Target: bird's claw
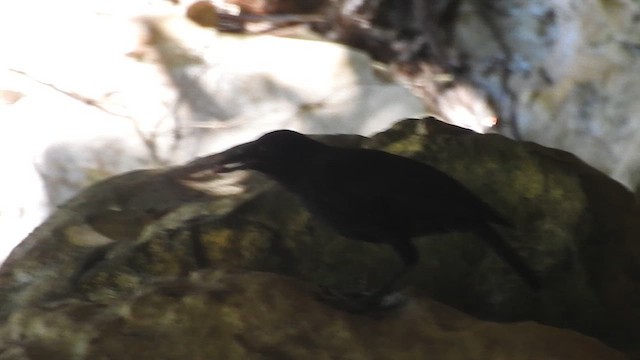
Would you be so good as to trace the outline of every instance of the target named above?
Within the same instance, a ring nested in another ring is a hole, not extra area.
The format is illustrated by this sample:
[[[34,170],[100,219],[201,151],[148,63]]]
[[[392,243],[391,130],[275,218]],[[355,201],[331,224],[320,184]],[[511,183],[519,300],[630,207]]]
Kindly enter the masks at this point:
[[[378,316],[383,315],[393,310],[401,307],[407,303],[408,299],[407,295],[399,291],[386,293],[374,292],[349,292],[339,291],[324,286],[317,296],[318,300],[331,306],[337,309],[356,314],[372,316]]]

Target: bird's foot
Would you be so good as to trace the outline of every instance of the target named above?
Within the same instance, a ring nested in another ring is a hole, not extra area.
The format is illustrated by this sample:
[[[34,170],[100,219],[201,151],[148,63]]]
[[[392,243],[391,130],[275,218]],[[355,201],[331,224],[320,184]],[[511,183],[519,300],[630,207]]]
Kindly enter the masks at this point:
[[[406,304],[409,298],[407,294],[402,291],[396,291],[383,293],[379,292],[344,292],[324,287],[317,297],[321,301],[337,309],[356,314],[371,316],[380,316],[399,308]]]

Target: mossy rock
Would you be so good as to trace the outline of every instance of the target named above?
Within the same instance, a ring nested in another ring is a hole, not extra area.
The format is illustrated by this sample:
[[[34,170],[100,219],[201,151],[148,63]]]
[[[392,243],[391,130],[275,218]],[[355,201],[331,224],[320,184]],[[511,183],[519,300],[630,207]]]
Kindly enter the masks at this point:
[[[416,239],[421,255],[420,265],[408,280],[415,299],[432,298],[479,318],[496,321],[531,320],[588,334],[630,353],[638,350],[640,323],[638,208],[634,195],[621,185],[567,153],[531,143],[514,141],[498,135],[482,135],[439,122],[432,118],[402,120],[392,128],[369,139],[350,136],[327,136],[318,138],[343,146],[365,146],[408,156],[439,168],[456,178],[515,224],[514,229],[498,229],[543,279],[543,289],[536,293],[525,284],[494,254],[471,234],[455,233]],[[7,320],[17,312],[72,300],[94,304],[112,304],[137,296],[139,290],[168,279],[187,279],[204,269],[278,273],[308,284],[310,294],[321,286],[357,291],[380,284],[401,264],[388,246],[355,242],[339,236],[311,216],[292,195],[264,177],[254,174],[240,175],[238,182],[245,189],[233,195],[207,195],[182,180],[182,168],[173,169],[136,172],[112,178],[83,192],[67,204],[24,241],[0,271],[0,315]]]

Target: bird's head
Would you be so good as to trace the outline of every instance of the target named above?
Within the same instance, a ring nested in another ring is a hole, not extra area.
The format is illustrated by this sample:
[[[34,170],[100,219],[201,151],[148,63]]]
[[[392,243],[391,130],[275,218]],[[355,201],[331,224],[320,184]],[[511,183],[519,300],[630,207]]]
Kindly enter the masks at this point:
[[[225,173],[237,170],[247,169],[259,171],[267,175],[278,177],[296,169],[304,162],[315,148],[322,145],[300,133],[288,130],[278,130],[266,134],[254,141],[236,146],[220,153],[196,159],[185,166],[191,169],[197,170],[210,170],[216,173]]]

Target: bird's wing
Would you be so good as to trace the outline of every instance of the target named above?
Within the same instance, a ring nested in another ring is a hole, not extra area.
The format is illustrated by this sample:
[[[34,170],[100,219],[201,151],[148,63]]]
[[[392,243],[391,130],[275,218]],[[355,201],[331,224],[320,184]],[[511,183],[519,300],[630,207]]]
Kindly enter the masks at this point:
[[[325,175],[322,193],[331,192],[345,201],[361,204],[357,211],[363,211],[379,221],[397,221],[398,225],[430,222],[433,230],[438,231],[457,226],[461,223],[489,220],[497,216],[494,210],[487,205],[456,180],[432,166],[407,158],[379,151],[355,150],[351,152],[345,152],[339,157],[334,157],[321,168],[326,173],[334,175]]]
[[[365,203],[384,205],[414,203],[423,201],[427,202],[436,200],[444,195],[448,195],[452,186],[459,187],[457,183],[447,175],[428,165],[403,157],[383,152],[362,150],[354,153],[345,153],[340,157],[335,157],[324,167],[325,171],[340,176],[325,176],[329,181],[328,185],[335,191],[344,191],[349,196]]]
[[[393,221],[402,222],[400,214],[408,214],[423,207],[432,210],[433,206],[423,206],[419,204],[434,202],[434,197],[440,197],[439,191],[434,191],[432,186],[427,183],[429,177],[422,168],[422,164],[417,163],[412,160],[377,151],[343,151],[340,155],[328,158],[324,164],[316,168],[320,173],[315,175],[323,181],[316,182],[317,186],[314,201],[323,204],[330,202],[334,205],[326,204],[336,212],[358,211],[372,221]],[[437,176],[433,181],[438,182]],[[344,214],[354,216],[354,214]]]

